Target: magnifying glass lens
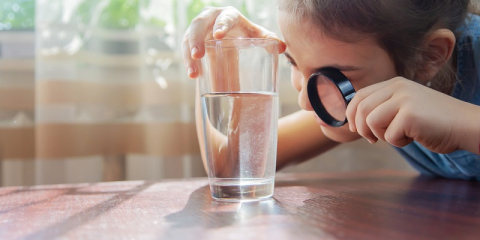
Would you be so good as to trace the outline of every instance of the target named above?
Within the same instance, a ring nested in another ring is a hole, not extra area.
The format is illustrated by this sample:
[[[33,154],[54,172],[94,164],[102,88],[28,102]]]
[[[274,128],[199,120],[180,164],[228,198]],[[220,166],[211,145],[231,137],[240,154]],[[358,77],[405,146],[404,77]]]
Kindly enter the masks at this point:
[[[333,82],[323,75],[318,75],[316,82],[318,95],[319,99],[327,112],[334,118],[338,121],[344,121],[346,118],[346,104],[341,92],[338,88]]]
[[[335,127],[339,127],[343,125],[347,122],[346,115],[346,109],[348,104],[355,95],[355,90],[349,79],[339,70],[335,68],[322,68],[316,73],[312,74],[309,78],[307,85],[307,92],[310,103],[313,109],[322,121],[331,126]]]

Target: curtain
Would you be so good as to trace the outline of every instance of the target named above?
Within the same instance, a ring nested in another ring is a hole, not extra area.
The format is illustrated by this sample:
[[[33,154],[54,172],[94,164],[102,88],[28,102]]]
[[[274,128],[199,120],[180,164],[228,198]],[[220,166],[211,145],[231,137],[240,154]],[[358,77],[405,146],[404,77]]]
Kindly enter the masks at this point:
[[[187,79],[180,52],[182,36],[190,21],[206,6],[234,6],[253,21],[278,33],[275,0],[261,1],[247,0],[241,1],[173,0],[3,0],[0,7],[0,185],[26,185],[129,180],[154,180],[158,179],[206,176],[201,161],[194,123],[194,80]],[[282,60],[281,75],[285,78],[281,82],[280,93],[283,113],[296,111],[296,95],[288,80],[288,69]]]

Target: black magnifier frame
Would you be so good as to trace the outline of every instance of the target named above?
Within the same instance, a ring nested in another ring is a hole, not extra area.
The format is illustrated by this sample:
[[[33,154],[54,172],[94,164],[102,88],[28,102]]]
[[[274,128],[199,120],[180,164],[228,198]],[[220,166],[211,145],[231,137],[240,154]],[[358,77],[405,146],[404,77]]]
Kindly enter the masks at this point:
[[[338,127],[342,126],[347,123],[347,119],[339,120],[332,116],[326,109],[323,105],[319,96],[317,86],[317,80],[318,76],[324,76],[334,84],[337,88],[341,94],[346,107],[355,95],[355,91],[349,79],[339,70],[331,67],[321,69],[317,72],[311,75],[308,80],[307,89],[308,96],[312,107],[321,120],[327,124],[333,127]]]

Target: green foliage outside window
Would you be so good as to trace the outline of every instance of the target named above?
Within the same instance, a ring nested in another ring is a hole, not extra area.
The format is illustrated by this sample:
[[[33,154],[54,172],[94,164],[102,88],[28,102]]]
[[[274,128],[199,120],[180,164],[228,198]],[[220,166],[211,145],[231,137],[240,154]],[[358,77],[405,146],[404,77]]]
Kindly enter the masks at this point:
[[[109,0],[105,8],[103,9],[98,18],[98,23],[94,23],[97,25],[104,28],[115,29],[123,29],[134,28],[138,24],[139,20],[139,16],[140,0]],[[78,17],[78,21],[82,23],[88,24],[93,18],[92,14],[98,6],[99,0],[84,0],[77,9],[76,13]]]
[[[222,6],[222,1],[220,0],[191,0],[190,4],[188,6],[187,13],[188,23],[190,23],[204,8],[208,6],[211,7],[217,7]],[[241,6],[239,9],[240,12],[248,18],[246,5],[246,1],[244,0],[238,0],[235,2],[241,2]],[[176,1],[178,0],[173,0]]]
[[[5,30],[12,30],[33,29],[35,20],[35,0],[2,0],[0,3],[0,31]]]
[[[142,5],[146,7],[151,0],[109,0],[107,4],[100,14],[95,25],[106,28],[113,29],[127,29],[134,28],[138,23],[140,19],[139,12]],[[0,5],[0,30],[34,29],[35,24],[35,0],[1,0]],[[207,6],[221,6],[222,0],[186,0],[187,4],[186,15],[188,24]],[[76,20],[87,25],[93,18],[92,14],[101,1],[95,0],[83,0],[76,10]],[[163,21],[155,18],[147,20],[150,24],[163,27],[167,24]],[[243,14],[247,15],[245,0],[238,0],[242,2],[240,10]],[[171,0],[176,8],[178,0]]]

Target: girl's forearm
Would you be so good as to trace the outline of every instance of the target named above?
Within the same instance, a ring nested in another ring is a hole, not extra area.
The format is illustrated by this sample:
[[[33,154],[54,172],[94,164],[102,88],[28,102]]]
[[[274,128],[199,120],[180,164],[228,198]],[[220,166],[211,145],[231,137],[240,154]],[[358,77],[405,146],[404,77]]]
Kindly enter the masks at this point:
[[[278,144],[277,157],[277,171],[291,164],[303,162],[332,148],[338,145],[339,143],[332,140],[325,136],[319,126],[316,122],[313,115],[315,113],[302,110],[284,117],[279,120]]]

